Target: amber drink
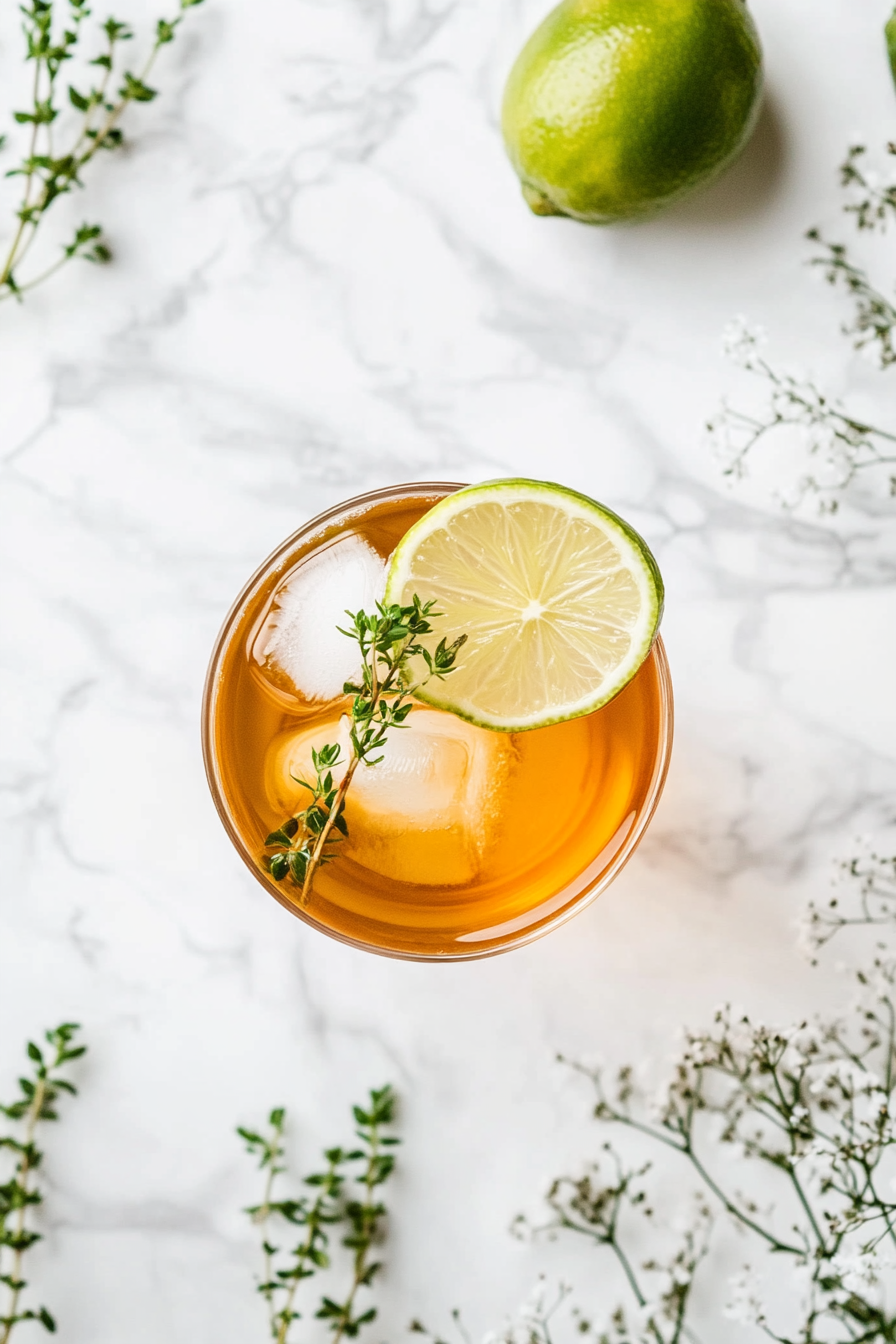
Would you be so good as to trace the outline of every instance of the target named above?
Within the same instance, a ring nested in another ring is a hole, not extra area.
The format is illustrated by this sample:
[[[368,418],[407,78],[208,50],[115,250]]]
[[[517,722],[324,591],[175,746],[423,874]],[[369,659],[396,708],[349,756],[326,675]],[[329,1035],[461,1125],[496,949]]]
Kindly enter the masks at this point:
[[[656,806],[666,774],[672,735],[672,701],[667,661],[659,638],[631,682],[608,705],[584,717],[521,733],[492,732],[425,705],[413,708],[406,729],[392,730],[382,764],[357,769],[346,803],[347,836],[334,860],[318,870],[306,901],[294,881],[275,882],[263,864],[266,836],[308,801],[298,780],[309,775],[312,747],[346,740],[344,680],[354,675],[357,647],[336,631],[345,607],[370,609],[382,593],[387,559],[410,526],[456,485],[425,484],[397,487],[357,498],[319,518],[290,538],[250,580],[225,623],[210,665],[204,708],[204,749],[209,782],[224,825],[252,873],[286,908],[320,930],[355,946],[408,959],[471,959],[520,945],[558,925],[604,888],[631,855]]]

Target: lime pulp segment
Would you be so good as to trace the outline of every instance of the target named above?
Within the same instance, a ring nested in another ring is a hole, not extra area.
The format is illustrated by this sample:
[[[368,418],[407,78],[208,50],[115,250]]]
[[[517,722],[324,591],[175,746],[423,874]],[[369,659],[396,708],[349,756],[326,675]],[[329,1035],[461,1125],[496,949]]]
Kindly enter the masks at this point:
[[[415,594],[423,601],[434,599],[442,615],[434,623],[432,642],[468,635],[456,667],[445,680],[433,679],[419,690],[419,698],[489,729],[521,731],[576,717],[602,707],[626,685],[649,653],[662,614],[663,584],[655,561],[639,534],[609,510],[585,496],[557,485],[529,480],[506,480],[465,488],[443,499],[408,531],[392,557],[386,588],[386,601],[407,604]],[[422,658],[413,679],[423,679]]]

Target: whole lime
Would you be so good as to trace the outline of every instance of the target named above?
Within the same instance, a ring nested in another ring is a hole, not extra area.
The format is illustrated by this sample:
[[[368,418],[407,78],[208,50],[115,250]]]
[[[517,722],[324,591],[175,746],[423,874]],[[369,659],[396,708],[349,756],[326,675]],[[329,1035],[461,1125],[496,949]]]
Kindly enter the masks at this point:
[[[520,178],[525,199],[535,214],[564,214],[591,223],[608,223],[655,212],[713,177],[732,160],[746,143],[758,113],[762,82],[762,58],[758,35],[743,0],[565,0],[547,16],[522,50],[510,74],[504,96],[502,123],[506,149]]]

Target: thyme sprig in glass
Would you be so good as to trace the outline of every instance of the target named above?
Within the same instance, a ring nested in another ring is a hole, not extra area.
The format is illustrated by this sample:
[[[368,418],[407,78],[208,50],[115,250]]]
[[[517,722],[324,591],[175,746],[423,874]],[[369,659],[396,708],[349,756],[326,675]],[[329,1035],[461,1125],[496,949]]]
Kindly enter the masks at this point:
[[[270,1132],[266,1136],[242,1127],[237,1130],[266,1176],[262,1202],[246,1210],[261,1230],[264,1271],[258,1291],[267,1303],[271,1338],[278,1344],[290,1344],[293,1323],[301,1318],[296,1302],[302,1284],[331,1267],[330,1241],[336,1230],[342,1230],[341,1245],[350,1252],[348,1285],[343,1297],[321,1294],[314,1318],[325,1321],[335,1344],[341,1344],[342,1338],[354,1338],[377,1317],[375,1305],[358,1308],[358,1293],[370,1287],[383,1264],[372,1255],[382,1235],[386,1210],[379,1192],[394,1169],[394,1149],[401,1141],[389,1131],[395,1120],[396,1096],[390,1085],[370,1091],[367,1105],[352,1107],[359,1146],[348,1150],[335,1146],[324,1151],[325,1167],[303,1179],[310,1192],[296,1198],[274,1199],[275,1182],[286,1172],[283,1141],[286,1113],[282,1107],[270,1112]],[[277,1224],[301,1230],[297,1244],[287,1251],[272,1242]]]
[[[15,231],[0,261],[0,299],[19,298],[77,257],[102,265],[113,255],[98,223],[80,224],[53,264],[24,279],[19,272],[49,211],[57,200],[84,185],[82,172],[101,150],[113,150],[125,142],[120,123],[129,104],[151,102],[158,92],[147,83],[160,49],[173,41],[185,13],[203,0],[180,0],[177,16],[157,21],[153,46],[138,73],[120,67],[121,46],[135,36],[128,25],[110,17],[101,24],[102,48],[86,65],[96,74],[82,74],[80,88],[69,82],[64,93],[60,88],[63,73],[78,53],[84,23],[92,15],[86,0],[32,0],[21,7],[27,61],[33,65],[30,107],[13,112],[15,123],[28,130],[27,146],[18,166],[7,171],[6,176],[21,178],[22,191],[15,213]],[[57,143],[59,120],[67,104],[77,115],[63,147]]]
[[[44,1157],[35,1140],[41,1123],[58,1120],[57,1102],[62,1094],[75,1094],[76,1090],[66,1074],[70,1065],[85,1053],[86,1047],[75,1042],[79,1027],[72,1023],[64,1023],[44,1035],[50,1051],[32,1042],[28,1043],[27,1052],[32,1068],[31,1076],[19,1078],[20,1098],[7,1105],[0,1105],[0,1114],[14,1123],[11,1131],[0,1135],[0,1148],[13,1156],[13,1171],[7,1180],[0,1183],[0,1282],[6,1298],[0,1317],[0,1344],[8,1344],[17,1325],[26,1321],[36,1321],[51,1333],[56,1331],[56,1321],[45,1306],[23,1306],[22,1297],[29,1284],[23,1276],[25,1255],[42,1237],[30,1224],[29,1216],[44,1200],[35,1178]]]
[[[345,682],[344,693],[351,696],[349,735],[351,750],[347,762],[337,742],[313,751],[314,783],[294,777],[311,796],[306,808],[287,819],[265,840],[265,847],[276,852],[263,858],[264,867],[278,883],[288,877],[301,888],[301,902],[307,902],[317,868],[334,859],[339,841],[349,835],[344,815],[346,796],[358,766],[374,767],[383,760],[382,749],[391,730],[403,727],[413,707],[413,696],[429,679],[449,676],[467,637],[464,633],[449,643],[443,638],[432,652],[421,640],[432,632],[432,621],[440,616],[432,599],[423,603],[415,593],[409,605],[377,603],[375,613],[346,611],[352,622],[350,629],[336,628],[359,645],[362,670],[361,682]],[[427,672],[422,681],[409,681],[410,664],[414,658],[422,659]],[[338,783],[333,771],[344,770]]]

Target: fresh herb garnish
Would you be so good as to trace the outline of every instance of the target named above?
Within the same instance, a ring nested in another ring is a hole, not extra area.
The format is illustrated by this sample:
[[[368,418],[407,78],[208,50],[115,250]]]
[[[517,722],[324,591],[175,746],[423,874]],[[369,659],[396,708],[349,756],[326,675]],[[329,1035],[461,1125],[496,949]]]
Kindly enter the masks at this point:
[[[307,807],[286,820],[266,838],[265,847],[277,851],[263,858],[264,866],[278,883],[288,876],[302,888],[301,901],[307,901],[316,869],[336,857],[333,846],[348,834],[344,814],[345,798],[358,765],[375,766],[384,758],[380,753],[390,729],[402,727],[411,711],[414,693],[431,678],[444,678],[453,670],[456,657],[468,637],[461,635],[449,645],[444,638],[432,652],[419,640],[433,631],[431,621],[440,615],[433,600],[422,603],[416,594],[408,606],[376,602],[376,613],[346,611],[352,621],[351,629],[339,631],[358,643],[362,664],[361,683],[345,682],[344,693],[353,697],[350,712],[351,755],[338,785],[332,770],[344,764],[340,744],[328,744],[312,752],[315,781],[295,780],[312,795]],[[409,664],[414,657],[421,657],[428,671],[423,680],[408,685]]]
[[[283,1139],[286,1111],[276,1107],[269,1115],[270,1135],[264,1136],[242,1127],[237,1130],[267,1175],[262,1202],[246,1210],[261,1230],[265,1272],[257,1290],[267,1302],[271,1337],[278,1344],[288,1343],[292,1323],[301,1316],[295,1304],[300,1284],[330,1266],[330,1229],[341,1227],[345,1232],[341,1244],[352,1253],[350,1282],[343,1301],[322,1294],[315,1317],[328,1322],[334,1342],[357,1337],[363,1327],[377,1318],[375,1306],[356,1313],[358,1291],[370,1287],[382,1264],[371,1258],[371,1251],[379,1239],[386,1210],[377,1192],[395,1168],[392,1150],[401,1140],[382,1131],[394,1122],[396,1096],[390,1085],[370,1091],[368,1107],[352,1107],[360,1147],[347,1151],[338,1146],[324,1151],[325,1168],[303,1179],[313,1193],[298,1198],[274,1200],[275,1179],[285,1172]],[[270,1241],[274,1219],[302,1230],[298,1244],[286,1253]],[[352,1183],[362,1189],[359,1198],[347,1194],[348,1170],[362,1167]]]
[[[73,1061],[85,1054],[86,1046],[73,1044],[78,1030],[77,1024],[65,1023],[47,1032],[45,1038],[52,1050],[48,1056],[34,1041],[27,1044],[27,1055],[33,1066],[32,1076],[19,1079],[20,1098],[8,1105],[0,1105],[0,1113],[16,1124],[13,1132],[0,1135],[0,1149],[6,1149],[13,1155],[14,1169],[9,1179],[0,1184],[0,1282],[6,1289],[5,1313],[0,1316],[0,1344],[8,1344],[16,1325],[24,1321],[37,1321],[52,1333],[57,1329],[54,1319],[46,1307],[21,1307],[21,1297],[28,1285],[23,1276],[24,1255],[42,1236],[27,1225],[29,1211],[42,1204],[43,1196],[35,1184],[35,1175],[44,1157],[34,1141],[39,1123],[58,1119],[56,1104],[61,1093],[75,1094],[75,1088],[61,1072]]]
[[[30,127],[27,149],[18,167],[8,170],[6,176],[23,178],[22,194],[14,215],[18,223],[0,269],[0,300],[18,297],[42,282],[76,256],[95,263],[108,263],[112,254],[98,224],[82,223],[55,262],[27,280],[19,279],[19,269],[31,247],[43,219],[58,198],[84,185],[80,174],[100,150],[112,150],[125,140],[119,123],[128,105],[153,101],[157,91],[146,83],[160,49],[173,40],[184,13],[202,0],[180,0],[178,17],[157,20],[154,43],[139,74],[115,69],[121,44],[134,38],[129,26],[110,17],[103,23],[104,49],[87,64],[97,69],[96,81],[81,89],[67,85],[67,102],[80,114],[65,149],[54,143],[54,126],[61,112],[59,78],[65,64],[74,58],[84,23],[91,13],[85,0],[68,0],[59,31],[60,0],[33,0],[22,8],[27,62],[34,62],[31,107],[12,113],[17,124]]]

